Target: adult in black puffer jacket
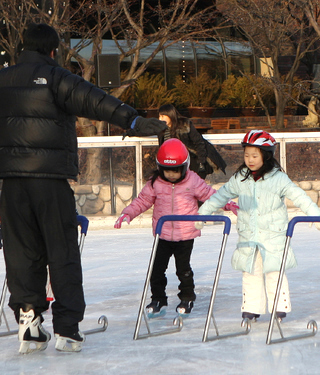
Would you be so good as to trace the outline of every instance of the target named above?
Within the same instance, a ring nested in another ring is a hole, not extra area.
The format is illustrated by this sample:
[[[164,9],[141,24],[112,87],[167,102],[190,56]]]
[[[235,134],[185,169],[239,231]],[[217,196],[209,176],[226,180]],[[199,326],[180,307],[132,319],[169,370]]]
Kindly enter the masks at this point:
[[[78,174],[77,149],[77,141],[75,123],[76,116],[86,117],[91,119],[108,121],[125,129],[129,135],[151,135],[164,130],[166,125],[156,119],[145,119],[138,117],[135,110],[79,77],[62,68],[52,59],[59,44],[59,37],[53,28],[43,24],[31,24],[24,35],[24,48],[16,65],[0,70],[0,177],[3,181],[0,205],[8,286],[11,294],[9,304],[14,311],[19,327],[20,353],[30,352],[30,342],[36,342],[39,350],[45,349],[51,335],[42,328],[42,314],[48,307],[46,296],[47,264],[49,269],[52,288],[55,298],[52,307],[54,332],[57,337],[56,350],[79,351],[85,336],[79,332],[78,323],[83,319],[85,304],[83,292],[81,264],[77,238],[78,234],[74,196],[67,179],[76,179]],[[71,346],[66,345],[71,340]]]

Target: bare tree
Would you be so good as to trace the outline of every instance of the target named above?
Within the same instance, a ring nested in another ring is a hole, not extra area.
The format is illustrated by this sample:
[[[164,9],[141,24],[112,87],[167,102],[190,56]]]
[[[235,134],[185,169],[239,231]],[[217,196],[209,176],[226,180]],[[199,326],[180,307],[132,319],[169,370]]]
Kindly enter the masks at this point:
[[[18,50],[19,45],[21,44],[23,32],[26,28],[26,24],[33,20],[32,8],[32,4],[28,1],[22,0],[0,0],[0,17],[1,23],[0,42],[1,50],[7,53],[9,57],[9,64],[12,65],[16,63],[16,59],[19,51]]]
[[[112,92],[114,96],[118,97],[144,73],[156,54],[178,41],[207,36],[213,28],[211,22],[214,16],[214,7],[211,2],[205,8],[200,0],[174,0],[170,2],[166,1],[124,0],[82,0],[78,1],[64,0],[45,0],[39,1],[29,0],[15,1],[17,0],[6,1],[0,0],[0,10],[5,16],[8,37],[0,41],[1,46],[5,45],[8,52],[12,56],[11,63],[15,62],[16,54],[13,49],[22,39],[22,34],[26,24],[31,21],[44,22],[54,27],[61,37],[60,65],[69,66],[71,59],[76,60],[82,76],[89,81],[93,80],[94,68],[94,59],[96,55],[101,53],[103,40],[107,37],[113,40],[119,51],[120,62],[127,58],[131,58],[131,64],[124,78],[121,86]],[[84,136],[105,135],[106,124],[102,122],[93,122],[89,119],[81,119],[77,120],[80,131]],[[100,180],[100,164],[101,158],[100,151],[91,150],[92,155],[87,159],[92,166],[86,180],[97,184]],[[149,54],[142,57],[141,50],[152,45],[154,46]],[[91,45],[91,55],[87,57],[83,55],[84,48]],[[71,46],[71,37],[78,38],[79,42],[76,46]]]
[[[77,60],[85,78],[90,81],[93,72],[92,68],[95,55],[101,53],[102,43],[103,38],[107,35],[112,39],[119,51],[120,62],[127,58],[131,58],[131,64],[120,87],[112,91],[112,95],[118,97],[128,88],[143,74],[154,57],[161,51],[182,39],[188,39],[206,35],[212,27],[202,27],[205,21],[208,25],[213,13],[213,6],[203,9],[197,10],[198,0],[175,0],[164,8],[159,0],[154,8],[149,2],[132,0],[109,1],[101,0],[89,6],[90,13],[86,6],[72,16],[71,32],[75,24],[81,25],[78,29],[80,41],[77,46],[69,50],[69,55]],[[92,123],[87,119],[78,119],[84,135],[105,135],[105,123]],[[92,156],[88,159],[91,165],[90,174],[86,179],[92,182],[98,182],[100,178],[99,174],[101,157],[100,150],[91,150]],[[81,56],[81,51],[88,41],[92,41],[92,52],[88,61]],[[142,58],[141,51],[151,45],[155,46],[150,52]],[[89,22],[83,23],[84,13]],[[90,18],[95,18],[95,23],[90,23]]]
[[[292,2],[297,5],[304,10],[305,13],[310,23],[310,24],[318,35],[320,38],[320,6],[319,2],[316,2],[312,0],[293,0]]]
[[[240,43],[245,37],[246,44],[251,46],[256,56],[262,59],[266,64],[270,74],[270,79],[273,85],[276,103],[276,126],[282,128],[284,121],[284,110],[288,101],[292,98],[292,91],[294,88],[294,79],[300,63],[308,53],[313,53],[319,48],[318,37],[311,29],[310,23],[305,13],[305,9],[296,2],[259,0],[217,0],[217,7],[221,13],[230,23],[236,27],[241,37],[237,39]],[[291,65],[286,73],[282,76],[278,62],[280,56],[287,56],[289,55],[294,56]],[[316,4],[316,0],[309,0],[310,3]],[[268,63],[270,58],[271,64]]]

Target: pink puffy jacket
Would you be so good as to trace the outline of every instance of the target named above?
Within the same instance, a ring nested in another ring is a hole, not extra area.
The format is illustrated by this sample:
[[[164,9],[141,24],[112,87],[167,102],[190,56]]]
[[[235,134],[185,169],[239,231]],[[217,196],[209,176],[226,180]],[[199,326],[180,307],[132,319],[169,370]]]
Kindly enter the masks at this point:
[[[150,179],[141,191],[138,197],[133,200],[131,204],[122,211],[122,214],[128,214],[131,220],[140,214],[151,208],[154,204],[152,223],[154,236],[157,223],[160,217],[167,215],[197,215],[198,211],[198,200],[204,202],[216,191],[210,186],[193,171],[188,170],[184,179],[180,182],[176,184],[157,178],[152,187]],[[170,241],[174,241],[189,240],[201,235],[201,232],[194,227],[194,222],[184,221],[180,221],[170,222],[168,221],[164,223],[160,237],[162,239]]]

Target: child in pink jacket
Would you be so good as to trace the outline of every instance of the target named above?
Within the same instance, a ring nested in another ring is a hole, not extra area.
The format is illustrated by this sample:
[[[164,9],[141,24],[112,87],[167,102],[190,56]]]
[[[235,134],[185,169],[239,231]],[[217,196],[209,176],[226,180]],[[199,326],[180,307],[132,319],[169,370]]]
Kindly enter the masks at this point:
[[[137,198],[133,200],[131,204],[124,209],[115,224],[114,228],[120,228],[123,221],[129,222],[142,213],[154,206],[152,222],[154,235],[158,219],[165,215],[196,215],[198,211],[198,201],[204,202],[216,191],[194,172],[189,170],[189,152],[180,140],[173,138],[164,142],[159,149],[156,160],[158,169],[144,187]],[[194,280],[190,260],[194,242],[194,238],[201,235],[200,230],[196,229],[193,222],[185,221],[166,221],[163,225],[158,245],[150,282],[152,297],[152,301],[146,308],[149,317],[155,317],[164,314],[167,304],[166,287],[167,283],[166,272],[170,257],[174,254],[176,267],[176,274],[180,282],[178,296],[181,301],[175,310],[182,315],[190,313],[193,307],[193,302],[196,298]],[[234,202],[230,202],[225,208],[235,212]]]

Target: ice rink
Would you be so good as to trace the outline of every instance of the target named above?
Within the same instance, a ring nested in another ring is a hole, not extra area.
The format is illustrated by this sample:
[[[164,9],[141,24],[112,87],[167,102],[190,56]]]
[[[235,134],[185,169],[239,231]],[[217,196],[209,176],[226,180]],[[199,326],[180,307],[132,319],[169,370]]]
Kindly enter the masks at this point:
[[[0,375],[54,375],[106,374],[119,375],[167,375],[250,374],[254,375],[287,374],[320,374],[320,334],[308,338],[266,345],[270,314],[263,315],[258,321],[252,324],[250,334],[202,343],[202,339],[222,238],[223,224],[208,225],[203,229],[201,237],[196,239],[192,259],[192,265],[195,277],[197,299],[192,314],[183,321],[183,327],[180,332],[144,339],[133,340],[138,313],[153,242],[151,228],[133,228],[124,224],[123,229],[89,230],[86,238],[82,257],[85,293],[87,306],[85,318],[81,325],[82,330],[98,328],[97,319],[105,314],[109,322],[106,332],[88,335],[81,353],[60,353],[54,349],[54,337],[45,351],[27,355],[18,355],[19,344],[17,336],[0,337]],[[291,294],[292,311],[281,324],[285,337],[309,332],[306,325],[310,319],[320,320],[320,232],[304,223],[296,224],[292,241],[299,267],[287,272]],[[213,313],[221,334],[243,331],[241,325],[241,272],[231,269],[230,260],[238,238],[233,224],[228,238],[223,266]],[[172,259],[167,273],[169,304],[166,317],[150,321],[151,330],[156,331],[173,327],[173,320],[176,315],[175,308],[179,301],[176,295],[178,283]],[[11,329],[17,329],[11,310],[6,305],[5,310]],[[0,252],[0,282],[2,286],[5,275],[3,255]],[[52,333],[50,309],[45,315],[44,327]],[[211,323],[208,337],[215,337],[215,330]],[[146,325],[142,319],[140,333],[146,333]],[[278,329],[275,325],[273,338],[279,337]],[[0,329],[3,333],[6,329],[3,321]],[[150,296],[148,291],[147,303]]]

